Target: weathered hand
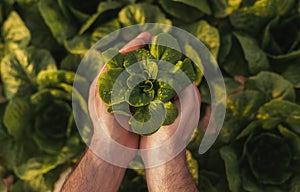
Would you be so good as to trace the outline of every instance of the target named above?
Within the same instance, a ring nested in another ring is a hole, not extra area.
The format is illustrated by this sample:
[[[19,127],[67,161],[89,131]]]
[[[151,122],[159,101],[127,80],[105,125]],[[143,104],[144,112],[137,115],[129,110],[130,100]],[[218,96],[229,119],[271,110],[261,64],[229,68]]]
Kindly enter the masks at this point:
[[[151,135],[141,137],[139,148],[141,149],[141,156],[146,166],[150,167],[162,164],[176,156],[185,149],[186,145],[190,138],[194,130],[198,124],[200,112],[200,96],[196,86],[193,84],[191,84],[182,91],[179,95],[177,99],[175,99],[174,103],[178,109],[178,116],[172,125],[165,126],[161,127],[157,132]],[[180,154],[185,155],[185,152]]]
[[[139,140],[139,136],[134,133],[129,131],[130,127],[128,123],[129,118],[121,115],[115,115],[107,112],[108,106],[104,104],[98,95],[98,87],[97,85],[98,75],[93,82],[90,88],[89,93],[89,99],[88,104],[90,116],[94,127],[94,131],[90,146],[90,148],[94,153],[100,157],[107,157],[104,160],[116,163],[117,165],[121,165],[122,167],[126,167],[129,162],[133,159],[136,154],[138,146]],[[125,54],[129,52],[140,48],[148,44],[151,40],[151,34],[144,32],[131,41],[120,50],[120,53]],[[105,65],[99,75],[107,69]],[[127,150],[124,150],[124,147],[127,147]]]

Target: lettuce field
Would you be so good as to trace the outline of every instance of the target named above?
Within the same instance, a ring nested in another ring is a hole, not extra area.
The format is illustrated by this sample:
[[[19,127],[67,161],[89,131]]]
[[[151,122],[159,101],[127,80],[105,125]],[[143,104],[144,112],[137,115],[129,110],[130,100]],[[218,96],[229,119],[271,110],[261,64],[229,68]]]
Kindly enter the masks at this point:
[[[62,173],[69,168],[75,166],[86,147],[77,129],[72,108],[72,92],[80,96],[82,92],[72,89],[77,69],[84,55],[96,42],[115,30],[136,24],[157,23],[175,26],[192,34],[207,47],[216,61],[223,74],[227,95],[225,120],[219,136],[213,146],[203,155],[198,155],[198,149],[210,116],[211,106],[211,95],[205,78],[198,78],[198,88],[201,95],[201,115],[198,128],[187,148],[187,157],[190,170],[201,192],[300,192],[300,0],[294,0],[105,0],[0,0],[0,176],[0,192],[44,192],[53,191],[56,183]],[[144,169],[136,170],[128,169],[119,191],[147,191]],[[91,136],[90,125],[86,125],[86,137]],[[89,80],[82,79],[81,83],[88,87]],[[176,117],[177,113],[167,122],[172,123]],[[120,48],[129,39],[124,38],[124,43],[120,42]],[[100,48],[107,49],[110,42]],[[111,41],[122,38],[120,34]],[[84,105],[84,97],[80,104]]]

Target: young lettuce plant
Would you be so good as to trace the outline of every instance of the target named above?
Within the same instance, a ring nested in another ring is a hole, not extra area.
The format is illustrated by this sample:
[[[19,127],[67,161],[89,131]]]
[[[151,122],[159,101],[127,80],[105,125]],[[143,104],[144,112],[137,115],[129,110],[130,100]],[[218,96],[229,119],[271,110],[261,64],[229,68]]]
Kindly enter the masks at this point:
[[[152,43],[146,48],[139,49],[131,52],[125,55],[119,53],[106,63],[108,70],[102,73],[98,78],[99,95],[103,102],[109,106],[108,112],[124,115],[129,117],[129,123],[134,132],[141,135],[148,135],[154,133],[162,126],[172,124],[178,115],[178,111],[176,106],[171,101],[174,96],[192,82],[196,80],[195,66],[191,60],[180,53],[179,45],[175,38],[166,33],[161,33],[154,37]],[[160,45],[164,43],[168,43],[168,47]]]

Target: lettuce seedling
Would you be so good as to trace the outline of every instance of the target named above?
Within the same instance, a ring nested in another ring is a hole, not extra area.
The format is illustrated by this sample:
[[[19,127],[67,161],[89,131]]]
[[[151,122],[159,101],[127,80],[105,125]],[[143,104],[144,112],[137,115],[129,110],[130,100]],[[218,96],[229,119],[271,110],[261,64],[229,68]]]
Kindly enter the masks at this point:
[[[194,63],[190,59],[185,57],[180,51],[179,45],[176,39],[167,33],[161,33],[154,37],[152,43],[147,47],[133,51],[124,55],[119,53],[106,63],[108,70],[104,72],[100,75],[98,80],[99,96],[106,105],[110,106],[108,110],[111,113],[124,115],[130,117],[129,122],[134,133],[142,135],[148,135],[157,131],[161,126],[173,124],[178,115],[177,107],[171,101],[174,96],[192,82],[196,80],[196,75]],[[161,43],[168,46],[162,46]],[[112,50],[108,50],[110,53]]]

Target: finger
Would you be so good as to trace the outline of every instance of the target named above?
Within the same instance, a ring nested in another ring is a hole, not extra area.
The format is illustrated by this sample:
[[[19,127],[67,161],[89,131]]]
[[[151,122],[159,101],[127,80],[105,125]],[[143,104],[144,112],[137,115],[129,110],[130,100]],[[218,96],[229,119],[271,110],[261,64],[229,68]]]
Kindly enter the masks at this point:
[[[135,38],[125,45],[119,52],[122,54],[126,54],[132,51],[145,47],[145,45],[150,43],[152,39],[152,35],[150,33],[146,32],[143,32],[140,34]]]

